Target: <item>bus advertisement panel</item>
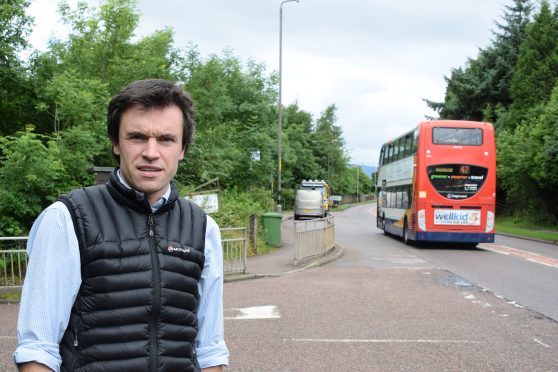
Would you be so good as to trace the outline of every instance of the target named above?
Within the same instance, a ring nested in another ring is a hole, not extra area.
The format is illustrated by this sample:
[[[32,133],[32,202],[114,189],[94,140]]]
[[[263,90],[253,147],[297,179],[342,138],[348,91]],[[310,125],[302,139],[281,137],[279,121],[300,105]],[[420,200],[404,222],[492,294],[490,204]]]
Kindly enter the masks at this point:
[[[418,241],[458,242],[472,244],[494,241],[496,173],[496,155],[494,133],[492,125],[488,123],[465,121],[438,120],[422,122],[412,131],[382,146],[378,170],[377,193],[378,191],[377,225],[387,233],[401,236],[405,242]]]

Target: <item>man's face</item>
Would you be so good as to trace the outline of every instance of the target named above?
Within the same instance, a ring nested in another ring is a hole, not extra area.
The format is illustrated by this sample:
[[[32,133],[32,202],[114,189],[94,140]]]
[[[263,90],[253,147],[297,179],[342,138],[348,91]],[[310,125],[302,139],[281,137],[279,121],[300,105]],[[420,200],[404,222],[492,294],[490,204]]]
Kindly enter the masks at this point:
[[[183,126],[183,116],[181,111],[177,106],[173,105],[163,108],[152,108],[147,110],[137,107],[133,107],[124,112],[121,118],[119,130],[119,144],[113,144],[113,150],[115,154],[120,156],[120,166],[121,174],[129,185],[138,191],[145,193],[150,204],[156,202],[167,190],[169,183],[176,174],[179,162],[184,156],[184,150],[182,146]]]

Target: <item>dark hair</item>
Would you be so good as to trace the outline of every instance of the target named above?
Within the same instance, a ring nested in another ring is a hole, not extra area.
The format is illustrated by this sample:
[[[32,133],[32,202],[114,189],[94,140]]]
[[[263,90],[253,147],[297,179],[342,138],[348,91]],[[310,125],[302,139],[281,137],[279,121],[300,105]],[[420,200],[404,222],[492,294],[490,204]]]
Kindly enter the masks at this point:
[[[195,129],[193,102],[189,94],[180,87],[171,81],[159,79],[147,79],[132,82],[113,97],[108,106],[107,121],[107,129],[108,135],[113,143],[119,144],[119,130],[122,114],[127,110],[134,107],[139,107],[144,109],[157,108],[163,108],[174,105],[178,106],[183,114],[183,130],[182,147],[186,151],[191,143]],[[113,155],[118,162],[119,156],[113,153]]]

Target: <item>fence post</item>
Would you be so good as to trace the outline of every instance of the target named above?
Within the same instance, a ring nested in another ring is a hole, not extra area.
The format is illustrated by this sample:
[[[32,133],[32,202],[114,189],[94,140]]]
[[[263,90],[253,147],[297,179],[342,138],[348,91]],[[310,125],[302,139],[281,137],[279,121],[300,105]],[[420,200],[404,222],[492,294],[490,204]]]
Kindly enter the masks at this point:
[[[249,229],[250,229],[249,234],[250,246],[253,253],[257,253],[257,216],[256,214],[252,214],[251,216],[250,214]]]

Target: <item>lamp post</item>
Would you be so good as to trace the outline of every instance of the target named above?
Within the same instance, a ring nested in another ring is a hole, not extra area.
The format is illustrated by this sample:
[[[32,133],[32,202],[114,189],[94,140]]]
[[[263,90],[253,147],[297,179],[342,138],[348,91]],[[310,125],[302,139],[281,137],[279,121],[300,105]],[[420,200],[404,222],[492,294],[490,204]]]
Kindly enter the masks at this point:
[[[299,0],[283,0],[280,5],[279,39],[279,83],[278,106],[278,164],[277,187],[277,212],[282,214],[282,202],[281,179],[282,153],[282,139],[281,141],[282,133],[282,16],[282,10],[283,4],[290,2],[299,2]]]
[[[359,179],[360,167],[357,163],[356,168],[357,173],[356,176],[356,193],[357,198],[356,199],[358,204],[359,202]]]

